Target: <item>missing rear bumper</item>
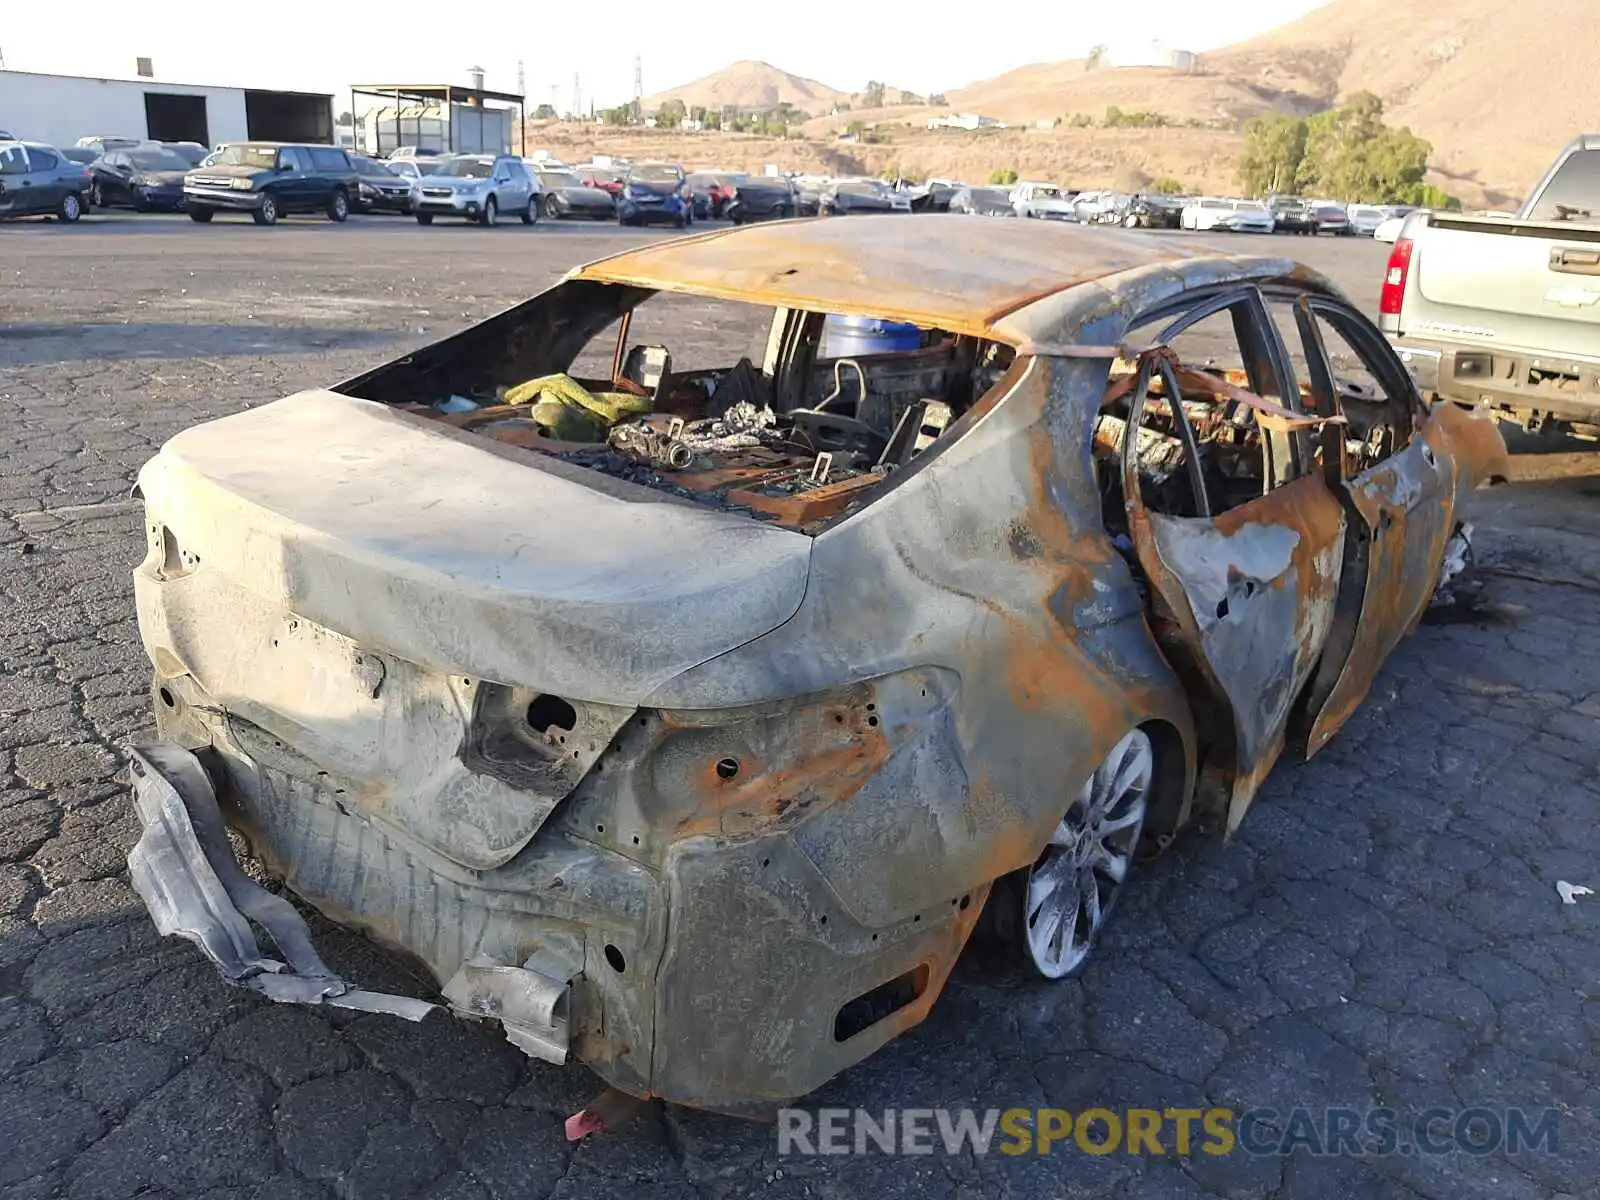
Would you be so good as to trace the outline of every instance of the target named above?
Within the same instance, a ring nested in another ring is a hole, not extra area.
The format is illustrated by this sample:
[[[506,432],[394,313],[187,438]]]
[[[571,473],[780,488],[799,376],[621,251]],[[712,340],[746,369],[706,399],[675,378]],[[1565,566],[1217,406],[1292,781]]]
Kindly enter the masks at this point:
[[[128,858],[133,883],[162,935],[176,934],[198,945],[227,981],[283,1003],[323,1004],[420,1020],[438,1006],[424,1000],[353,988],[324,964],[311,943],[308,927],[290,903],[251,880],[235,860],[209,775],[193,753],[170,742],[135,748],[131,756],[133,797],[144,832]],[[266,955],[258,944],[250,922],[266,930],[282,959]]]

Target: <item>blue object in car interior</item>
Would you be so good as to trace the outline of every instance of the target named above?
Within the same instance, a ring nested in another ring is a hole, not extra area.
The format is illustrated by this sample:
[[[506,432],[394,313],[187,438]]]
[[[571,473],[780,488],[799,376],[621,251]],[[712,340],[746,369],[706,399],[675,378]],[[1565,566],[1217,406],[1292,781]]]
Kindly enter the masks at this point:
[[[820,358],[830,359],[920,350],[922,343],[922,331],[915,325],[893,322],[871,317],[830,314],[825,318]]]

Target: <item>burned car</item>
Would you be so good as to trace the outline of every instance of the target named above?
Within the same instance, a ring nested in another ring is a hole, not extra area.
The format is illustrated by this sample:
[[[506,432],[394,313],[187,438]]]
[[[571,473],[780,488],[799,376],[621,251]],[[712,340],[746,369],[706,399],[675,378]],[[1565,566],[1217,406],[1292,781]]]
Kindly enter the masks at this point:
[[[420,1015],[432,1002],[363,991],[324,965],[293,906],[240,871],[225,826],[304,902],[427,964],[455,1012],[495,1021],[529,1055],[585,1063],[621,1091],[740,1114],[806,1094],[925,1018],[980,917],[1025,971],[1055,979],[1080,970],[1136,856],[1198,818],[1233,831],[1285,747],[1316,751],[1337,733],[1431,599],[1468,490],[1507,471],[1494,421],[1449,403],[1426,413],[1407,374],[1373,325],[1319,275],[1282,258],[1184,257],[1180,244],[1113,229],[930,215],[912,222],[771,222],[645,245],[576,270],[544,294],[330,389],[307,391],[179,432],[139,473],[149,551],[133,576],[160,740],[133,756],[134,797],[144,829],[130,867],[160,930],[194,939],[230,980],[273,999]],[[762,312],[764,354],[696,366],[688,347],[638,337],[654,306],[683,300]],[[1184,348],[1200,330],[1221,330],[1211,350]],[[1335,369],[1347,351],[1375,385]],[[1221,344],[1243,365],[1209,366]]]

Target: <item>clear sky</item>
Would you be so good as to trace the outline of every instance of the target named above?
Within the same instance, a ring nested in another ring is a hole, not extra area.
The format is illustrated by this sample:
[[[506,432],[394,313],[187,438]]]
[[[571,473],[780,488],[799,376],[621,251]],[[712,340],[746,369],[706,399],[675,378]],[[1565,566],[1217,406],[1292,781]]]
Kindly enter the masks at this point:
[[[739,59],[758,59],[846,91],[858,90],[871,78],[919,92],[948,91],[1030,62],[1077,58],[1097,43],[1139,45],[1156,36],[1169,45],[1201,51],[1244,39],[1318,7],[1327,0],[1236,0],[1218,5],[1186,0],[1037,0],[812,3],[735,0],[598,0],[486,5],[399,0],[257,8],[82,0],[62,6],[37,0],[9,0],[0,30],[0,54],[7,69],[131,78],[137,56],[151,57],[159,81],[340,92],[354,82],[463,83],[473,65],[485,68],[487,88],[515,91],[518,58],[524,61],[529,101],[548,102],[554,85],[562,111],[570,107],[577,74],[583,107],[621,103],[632,96],[634,56],[641,55],[646,95],[687,82]]]

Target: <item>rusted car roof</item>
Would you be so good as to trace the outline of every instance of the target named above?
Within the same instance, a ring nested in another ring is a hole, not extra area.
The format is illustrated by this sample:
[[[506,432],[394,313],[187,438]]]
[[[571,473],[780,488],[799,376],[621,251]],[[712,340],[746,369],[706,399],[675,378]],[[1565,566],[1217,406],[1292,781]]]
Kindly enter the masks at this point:
[[[1193,257],[1196,247],[1100,228],[1026,220],[980,220],[963,216],[931,214],[911,217],[817,219],[760,224],[646,245],[577,269],[572,277],[781,306],[877,316],[978,336],[996,336],[995,322],[1026,305],[1080,283],[1135,268]]]

